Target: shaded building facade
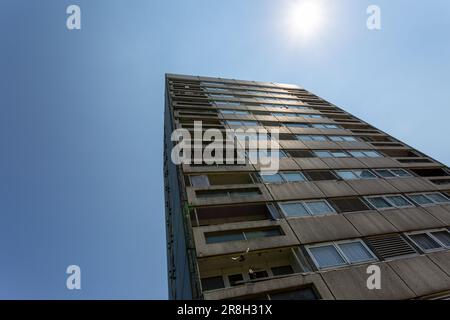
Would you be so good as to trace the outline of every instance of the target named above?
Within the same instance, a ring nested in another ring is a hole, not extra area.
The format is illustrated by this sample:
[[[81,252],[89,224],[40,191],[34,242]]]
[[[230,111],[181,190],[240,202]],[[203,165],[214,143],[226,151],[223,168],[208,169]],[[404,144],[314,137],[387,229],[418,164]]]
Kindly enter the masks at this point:
[[[450,297],[450,171],[446,166],[297,85],[168,74],[166,78],[165,111],[164,164],[169,295],[170,299],[442,299]],[[239,164],[207,165],[200,163],[175,165],[171,160],[171,151],[175,144],[171,139],[172,132],[179,128],[193,130],[195,121],[201,121],[204,130],[212,128],[224,131],[229,127],[279,129],[279,173],[272,175],[261,175],[258,166],[249,163]],[[370,289],[367,284],[369,266],[376,266],[380,271],[380,289]]]

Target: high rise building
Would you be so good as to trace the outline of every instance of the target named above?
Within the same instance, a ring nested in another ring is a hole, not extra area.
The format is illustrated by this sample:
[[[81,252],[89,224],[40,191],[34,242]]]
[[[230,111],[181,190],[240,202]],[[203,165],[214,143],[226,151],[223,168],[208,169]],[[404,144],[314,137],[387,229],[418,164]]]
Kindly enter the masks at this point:
[[[169,289],[170,299],[441,299],[450,297],[450,171],[446,166],[321,98],[296,85],[167,74],[166,81],[164,163]],[[203,129],[216,129],[260,127],[279,130],[279,173],[263,176],[255,163],[209,165],[198,163],[175,165],[171,159],[171,150],[176,143],[171,141],[171,134],[176,129],[182,128],[193,131],[195,121],[201,121]]]

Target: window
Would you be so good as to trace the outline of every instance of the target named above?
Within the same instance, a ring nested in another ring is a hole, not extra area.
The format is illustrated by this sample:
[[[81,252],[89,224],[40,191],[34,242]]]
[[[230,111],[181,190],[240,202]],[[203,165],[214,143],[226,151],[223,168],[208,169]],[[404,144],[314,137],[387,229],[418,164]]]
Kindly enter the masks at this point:
[[[321,215],[329,213],[334,213],[334,211],[327,201],[323,200],[317,200],[315,201],[308,201],[304,202],[309,212],[313,215]]]
[[[249,159],[253,161],[257,161],[263,159],[265,161],[272,157],[276,159],[279,159],[287,157],[283,150],[278,150],[274,151],[254,150],[250,150],[247,154]]]
[[[242,115],[249,115],[249,112],[248,111],[240,110],[233,110],[223,109],[218,110],[223,114],[227,114]]]
[[[284,182],[284,180],[280,173],[276,174],[270,175],[260,175],[261,178],[263,182],[268,183],[279,183]]]
[[[296,138],[301,141],[327,141],[327,138],[325,136],[319,135],[296,135]]]
[[[249,272],[249,277],[252,281],[253,280],[264,278],[267,278],[268,276],[268,275],[267,271],[263,270],[261,271],[257,271]]]
[[[281,203],[279,204],[281,209],[285,215],[290,217],[301,216],[306,216],[310,215],[306,208],[304,206],[301,202],[295,202],[291,203]]]
[[[308,178],[308,180],[313,181],[332,180],[336,180],[336,177],[332,171],[324,170],[318,170],[314,171],[306,171],[304,172],[305,174]]]
[[[354,142],[358,141],[355,137],[351,136],[329,136],[329,138],[331,141],[340,142]]]
[[[276,276],[284,275],[293,274],[294,272],[293,268],[289,265],[285,265],[287,266],[272,267],[271,270],[273,275]]]
[[[338,176],[344,180],[348,180],[365,179],[372,179],[377,178],[370,170],[366,170],[365,169],[361,170],[344,170],[338,171],[336,172]]]
[[[449,199],[442,194],[440,193],[432,193],[425,195],[436,203],[449,203],[450,201]]]
[[[387,201],[382,197],[373,197],[371,198],[367,198],[367,199],[371,205],[373,205],[376,209],[380,209],[391,208],[394,207]]]
[[[331,213],[336,213],[326,200],[311,200],[309,201],[287,202],[283,203],[279,203],[279,205],[284,214],[289,217],[308,216],[321,215]]]
[[[435,203],[430,199],[424,195],[420,194],[415,194],[417,195],[408,195],[409,198],[413,200],[413,201],[419,205],[424,205],[424,206]]]
[[[260,174],[262,181],[266,183],[272,183],[291,182],[299,182],[304,181],[306,180],[303,174],[299,172],[282,172],[272,175],[266,175]]]
[[[405,177],[412,177],[412,175],[407,171],[403,169],[378,169],[374,171],[381,177],[384,178]]]
[[[404,197],[402,196],[386,196],[386,199],[391,202],[394,206],[399,207],[409,207],[413,205]]]
[[[321,269],[365,262],[377,260],[375,256],[362,240],[351,240],[353,241],[331,242],[333,243],[322,244],[311,246],[306,246],[314,262],[319,269]]]
[[[304,181],[306,180],[303,174],[299,172],[284,172],[282,173],[281,173],[284,178],[287,182],[297,182]]]
[[[436,204],[441,204],[450,203],[450,199],[448,198],[444,195],[441,193],[436,192],[432,193],[416,194],[408,195],[409,198],[419,205],[424,206]]]
[[[349,151],[350,154],[354,157],[381,157],[381,154],[375,151]]]
[[[230,126],[257,126],[258,124],[258,122],[256,121],[250,121],[232,120],[227,120],[226,123]]]
[[[223,101],[215,101],[216,106],[239,106],[241,105],[240,102]]]
[[[430,231],[424,231],[411,233],[407,235],[413,242],[425,252],[440,250],[447,248],[450,248],[450,233],[446,230],[432,230]]]
[[[207,244],[227,242],[245,240],[255,239],[259,238],[268,237],[278,236],[282,235],[281,229],[278,226],[273,228],[256,229],[246,230],[226,231],[205,233],[205,239]]]
[[[338,158],[345,157],[349,157],[349,154],[343,151],[314,151],[314,152],[317,157],[326,158],[333,157]]]
[[[228,189],[208,190],[199,190],[195,191],[197,197],[199,198],[222,197],[245,197],[252,196],[261,195],[261,191],[257,188],[238,188],[236,189],[232,189],[226,190]]]
[[[194,187],[206,187],[210,186],[208,176],[204,175],[198,175],[194,176],[190,176],[191,185]]]
[[[314,128],[325,129],[338,129],[341,128],[337,125],[331,124],[312,124],[313,129]]]
[[[362,200],[356,197],[353,197],[349,198],[340,198],[330,199],[328,200],[331,205],[335,208],[338,213],[353,212],[369,210],[371,210]]]
[[[377,209],[397,208],[412,207],[413,205],[412,203],[403,196],[401,195],[390,195],[388,196],[382,196],[366,197],[367,201]]]
[[[223,288],[225,287],[223,279],[221,276],[218,276],[214,277],[210,277],[201,279],[202,289],[205,291],[213,290]]]
[[[309,249],[316,265],[319,268],[325,268],[335,266],[344,265],[347,263],[344,259],[339,253],[337,249],[334,245],[326,245],[324,246],[313,247]]]
[[[307,288],[298,289],[298,290],[289,291],[274,293],[269,293],[267,297],[271,300],[317,300],[320,298],[319,297],[311,287],[307,287]]]
[[[298,158],[308,158],[316,156],[310,151],[306,150],[288,150],[287,152],[291,157]]]
[[[235,286],[241,284],[238,282],[242,282],[244,279],[242,274],[235,274],[233,275],[229,275],[228,278],[230,285],[231,286]]]
[[[309,128],[309,125],[304,123],[285,123],[284,125],[288,127],[306,128]]]

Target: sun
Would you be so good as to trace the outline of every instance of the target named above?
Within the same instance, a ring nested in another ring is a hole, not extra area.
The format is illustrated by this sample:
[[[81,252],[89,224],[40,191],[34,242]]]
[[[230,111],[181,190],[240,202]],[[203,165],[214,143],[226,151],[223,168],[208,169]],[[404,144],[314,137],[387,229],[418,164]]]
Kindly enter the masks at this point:
[[[316,35],[320,30],[324,23],[324,10],[319,0],[299,0],[292,3],[287,9],[286,25],[288,29],[289,34],[294,37],[299,37],[306,39]]]

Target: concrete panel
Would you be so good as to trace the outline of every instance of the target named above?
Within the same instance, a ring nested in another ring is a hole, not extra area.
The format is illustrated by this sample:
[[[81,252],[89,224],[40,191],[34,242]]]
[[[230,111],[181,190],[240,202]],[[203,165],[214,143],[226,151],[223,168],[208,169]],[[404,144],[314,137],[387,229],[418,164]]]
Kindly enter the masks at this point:
[[[450,277],[444,272],[426,256],[416,256],[387,262],[388,264],[417,296],[421,296],[450,289]]]
[[[322,159],[316,158],[294,158],[294,159],[299,165],[303,170],[316,169],[329,169],[329,167]]]
[[[428,258],[430,259],[436,264],[449,276],[450,276],[450,251],[440,251],[442,252],[438,252],[427,254]]]
[[[301,170],[301,168],[294,159],[290,158],[282,158],[280,159],[279,160],[279,170]],[[256,171],[260,171],[261,166],[258,164],[254,164],[254,167]],[[262,166],[262,168],[269,168],[269,166]]]
[[[432,191],[437,190],[437,187],[426,179],[417,177],[412,177],[410,178],[395,178],[387,179],[386,181],[393,186],[400,192],[413,192],[428,191]]]
[[[186,191],[188,199],[189,204],[194,206],[211,205],[229,204],[238,203],[271,201],[272,199],[271,195],[268,192],[264,184],[256,184],[252,185],[246,184],[241,184],[237,185],[233,185],[213,186],[205,188],[186,187]],[[210,196],[203,198],[198,198],[195,192],[198,190],[231,190],[241,188],[245,189],[250,188],[252,189],[257,187],[261,191],[261,195],[243,196]]]
[[[352,180],[347,182],[358,194],[363,196],[368,195],[386,194],[391,193],[398,193],[398,190],[391,185],[385,181],[381,179],[364,179],[362,180]]]
[[[384,168],[397,167],[401,166],[400,163],[395,160],[391,158],[383,157],[379,157],[381,158],[359,158],[360,161],[366,166],[370,168]]]
[[[214,225],[202,227],[194,227],[193,231],[197,257],[202,257],[245,252],[249,247],[251,251],[291,246],[298,245],[299,243],[295,235],[285,220],[270,221],[266,220],[264,221],[260,221],[233,223],[218,225]],[[284,233],[284,235],[271,237],[266,237],[254,239],[207,244],[205,238],[204,234],[208,232],[225,231],[248,229],[266,227],[270,226],[280,226]]]
[[[433,228],[443,227],[445,225],[433,216],[421,208],[413,207],[412,208],[398,209],[392,209],[380,211],[381,214],[392,224],[401,232]]]
[[[295,288],[312,284],[315,286],[322,299],[330,300],[335,298],[333,296],[326,286],[319,274],[301,274],[252,283],[248,283],[244,285],[216,290],[204,293],[205,300],[219,300],[224,299],[249,297],[259,295],[269,291],[296,289]]]
[[[351,169],[366,168],[366,166],[356,158],[322,158],[321,160],[327,164],[330,168],[337,169]]]
[[[324,198],[325,196],[316,185],[312,182],[292,182],[294,183],[272,184],[268,184],[267,187],[272,196],[275,201],[294,200],[320,198]]]
[[[305,244],[319,242],[324,242],[334,240],[346,239],[360,237],[360,234],[353,226],[343,215],[335,214],[328,215],[322,216],[305,217],[291,218],[287,221],[299,239],[300,243]]]
[[[326,150],[328,150],[341,149],[341,148],[337,143],[333,142],[328,142],[310,141],[303,141],[303,142],[308,149],[317,150],[321,149]]]
[[[423,207],[424,211],[425,210],[431,214],[436,218],[441,221],[448,226],[450,226],[450,205],[435,205],[431,206]]]
[[[375,300],[382,299],[387,300],[415,298],[414,292],[408,288],[398,275],[385,263],[372,263],[379,266],[381,271],[381,290],[369,290],[367,287],[367,282],[368,274],[366,273],[367,265],[355,266],[348,268],[322,272],[322,277],[336,299],[341,300],[345,299],[366,300]]]
[[[315,183],[316,185],[322,192],[326,197],[334,197],[353,196],[358,194],[344,181],[316,181]]]
[[[347,150],[363,150],[374,149],[374,147],[368,143],[362,142],[356,141],[358,142],[336,142],[339,147],[339,148]]]
[[[250,164],[242,165],[235,165],[225,166],[227,165],[217,166],[212,165],[210,166],[194,166],[186,165],[184,164],[182,168],[184,173],[198,173],[219,172],[226,172],[233,171],[246,172],[255,171],[255,170],[254,166]]]
[[[303,142],[295,140],[280,140],[280,142],[279,142],[283,149],[306,149],[306,147]]]
[[[350,221],[362,236],[368,236],[382,234],[393,233],[398,231],[394,226],[377,211],[373,210],[374,211],[366,211],[350,213],[344,213],[343,216]]]

